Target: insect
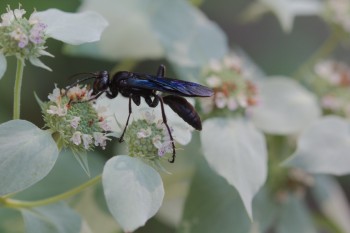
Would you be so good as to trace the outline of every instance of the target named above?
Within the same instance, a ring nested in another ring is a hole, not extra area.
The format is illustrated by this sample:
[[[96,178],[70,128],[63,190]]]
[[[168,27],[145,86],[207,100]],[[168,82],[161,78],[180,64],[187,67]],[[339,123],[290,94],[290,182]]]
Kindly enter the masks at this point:
[[[67,90],[80,83],[94,78],[92,96],[88,101],[96,99],[105,93],[108,98],[112,99],[117,97],[118,93],[129,99],[129,112],[125,126],[119,141],[122,142],[125,133],[129,123],[130,116],[132,112],[132,102],[139,106],[141,101],[141,97],[143,97],[148,106],[154,108],[160,104],[163,123],[165,124],[171,140],[173,152],[171,160],[168,162],[174,163],[176,154],[174,142],[164,109],[164,104],[166,104],[186,122],[197,130],[201,130],[202,126],[200,118],[194,107],[183,97],[209,97],[213,95],[213,91],[209,88],[196,83],[169,78],[165,77],[165,65],[160,65],[155,75],[123,71],[118,72],[111,77],[107,71],[102,71],[94,73],[87,73],[92,76],[77,81],[66,88]],[[160,91],[163,95],[159,94]]]

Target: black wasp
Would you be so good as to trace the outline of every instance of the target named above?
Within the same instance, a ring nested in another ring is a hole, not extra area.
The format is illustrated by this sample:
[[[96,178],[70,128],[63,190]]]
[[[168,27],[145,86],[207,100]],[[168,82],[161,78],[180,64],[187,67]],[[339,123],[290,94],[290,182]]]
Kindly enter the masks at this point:
[[[193,107],[184,97],[209,97],[213,95],[213,91],[209,88],[196,83],[169,78],[165,77],[165,65],[160,65],[156,75],[145,74],[125,71],[118,72],[110,78],[108,71],[102,71],[94,73],[89,73],[91,76],[78,81],[66,88],[68,89],[80,83],[90,79],[94,79],[92,95],[93,96],[89,101],[96,99],[105,93],[108,98],[112,99],[116,97],[120,92],[122,96],[129,98],[129,114],[122,134],[119,140],[121,143],[128,125],[130,116],[132,112],[132,105],[131,100],[138,106],[140,105],[141,97],[144,99],[148,106],[154,108],[160,103],[163,123],[164,123],[166,127],[172,142],[173,153],[172,158],[169,162],[173,163],[175,160],[175,147],[172,134],[168,125],[166,115],[164,109],[164,104],[166,104],[186,122],[197,130],[201,130],[202,128],[200,117]],[[158,91],[169,95],[162,96],[157,93]]]

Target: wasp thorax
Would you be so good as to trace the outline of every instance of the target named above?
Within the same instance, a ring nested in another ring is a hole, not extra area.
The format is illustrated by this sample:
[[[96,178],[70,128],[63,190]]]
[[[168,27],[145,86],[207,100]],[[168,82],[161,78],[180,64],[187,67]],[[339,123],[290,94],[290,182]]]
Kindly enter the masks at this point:
[[[229,56],[231,57],[226,57],[221,61],[212,61],[204,74],[206,84],[214,90],[214,94],[213,97],[201,99],[201,106],[204,113],[210,113],[214,111],[220,111],[224,110],[232,112],[241,112],[252,106],[256,105],[258,103],[257,88],[253,82],[246,79],[242,63],[238,56]]]
[[[166,154],[171,155],[172,151],[172,146],[170,138],[166,128],[162,121],[160,120],[157,121],[155,117],[151,112],[145,111],[142,118],[133,121],[128,127],[124,138],[128,147],[129,153],[130,156],[139,157],[147,159],[152,161],[167,157]]]
[[[50,101],[42,103],[42,110],[46,127],[48,127],[56,136],[57,141],[63,146],[61,147],[69,148],[76,152],[91,150],[96,146],[99,146],[105,148],[107,140],[109,140],[106,135],[111,129],[106,119],[102,112],[98,112],[94,105],[89,101],[85,101],[89,99],[89,91],[86,87],[75,86],[66,92],[56,87],[48,97]]]

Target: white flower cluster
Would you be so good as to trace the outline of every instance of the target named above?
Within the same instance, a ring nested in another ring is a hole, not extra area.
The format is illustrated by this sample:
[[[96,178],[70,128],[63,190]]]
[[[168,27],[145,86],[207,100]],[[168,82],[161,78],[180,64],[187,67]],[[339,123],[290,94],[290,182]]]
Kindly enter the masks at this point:
[[[1,15],[2,20],[0,24],[0,41],[1,49],[2,53],[6,56],[16,55],[17,57],[21,57],[25,59],[30,59],[32,63],[36,62],[37,57],[44,55],[53,56],[45,51],[46,47],[44,45],[46,41],[47,37],[45,31],[48,26],[33,14],[28,18],[23,17],[26,12],[25,10],[20,8],[19,9],[11,10],[8,6],[7,11],[8,12]]]
[[[326,60],[318,63],[315,67],[315,72],[318,78],[315,83],[315,87],[318,93],[321,97],[321,106],[325,109],[333,112],[334,113],[348,117],[350,117],[350,95],[349,91],[350,83],[350,67],[345,63],[332,60]]]
[[[347,0],[329,0],[327,1],[326,2],[326,12],[325,16],[327,20],[338,25],[342,27],[344,31],[350,33],[350,2]]]
[[[213,97],[201,99],[201,105],[204,113],[209,113],[215,109],[222,109],[226,108],[230,111],[235,111],[241,109],[246,109],[257,104],[258,103],[256,86],[249,80],[245,79],[246,74],[242,66],[242,62],[240,58],[232,54],[232,55],[226,57],[221,61],[211,61],[208,68],[205,73],[205,81],[208,86],[213,89],[215,93]]]
[[[143,109],[140,114],[139,119],[133,121],[128,127],[125,136],[125,140],[128,146],[129,152],[131,156],[137,156],[153,160],[163,156],[168,153],[172,153],[173,152],[171,139],[166,127],[162,120],[156,118],[156,116],[151,112],[145,109]]]
[[[48,95],[49,102],[44,108],[44,118],[48,127],[55,132],[59,132],[63,140],[65,146],[78,151],[83,149],[88,150],[92,149],[92,145],[101,147],[104,149],[108,139],[107,132],[112,131],[106,116],[103,115],[104,109],[102,108],[96,109],[90,101],[88,101],[91,97],[91,91],[84,87],[75,86],[68,90],[67,92],[56,87],[51,94]]]

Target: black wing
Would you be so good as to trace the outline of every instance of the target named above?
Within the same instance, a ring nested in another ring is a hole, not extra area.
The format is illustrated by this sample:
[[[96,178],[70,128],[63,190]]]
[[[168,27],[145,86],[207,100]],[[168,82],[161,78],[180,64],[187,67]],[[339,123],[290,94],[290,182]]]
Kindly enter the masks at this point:
[[[150,89],[181,96],[190,97],[208,97],[213,95],[213,91],[209,88],[205,86],[195,83],[181,80],[155,76],[146,74],[139,74],[135,73],[134,75],[127,80],[127,82],[129,85],[143,89]]]

